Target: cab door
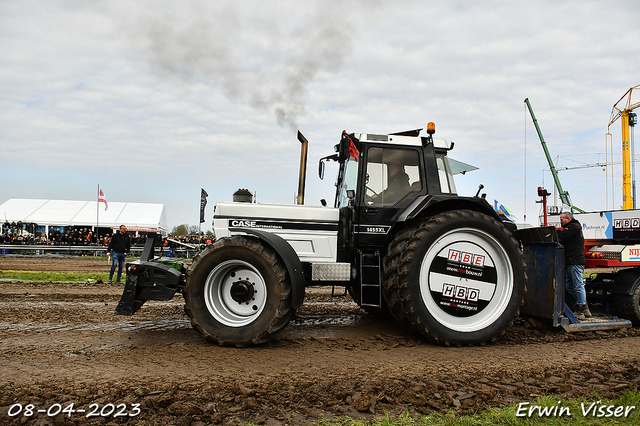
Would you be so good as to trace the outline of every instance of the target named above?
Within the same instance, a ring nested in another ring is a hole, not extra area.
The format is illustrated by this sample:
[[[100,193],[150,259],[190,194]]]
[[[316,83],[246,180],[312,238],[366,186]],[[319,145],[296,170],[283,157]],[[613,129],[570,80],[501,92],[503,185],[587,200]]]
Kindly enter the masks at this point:
[[[383,246],[394,222],[397,214],[409,205],[425,188],[420,154],[417,149],[369,145],[364,155],[365,163],[360,172],[360,189],[358,197],[355,232],[356,243],[359,248],[378,248]]]

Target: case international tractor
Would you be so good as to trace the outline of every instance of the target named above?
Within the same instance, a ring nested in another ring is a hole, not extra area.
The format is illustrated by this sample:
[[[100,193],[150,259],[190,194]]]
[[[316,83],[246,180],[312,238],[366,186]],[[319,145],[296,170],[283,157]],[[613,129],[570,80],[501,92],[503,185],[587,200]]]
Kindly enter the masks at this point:
[[[167,264],[153,259],[153,243],[147,243],[141,260],[127,264],[127,283],[116,313],[130,316],[147,300],[170,300],[177,291],[184,295],[185,308],[194,328],[210,340],[223,345],[245,346],[269,341],[286,327],[304,301],[306,286],[344,286],[360,307],[372,312],[387,312],[409,329],[445,344],[464,345],[480,344],[501,334],[517,316],[525,294],[526,276],[522,247],[508,226],[482,197],[463,197],[457,195],[447,154],[453,147],[453,142],[433,138],[435,126],[429,123],[426,137],[418,130],[388,135],[343,133],[335,153],[320,160],[319,173],[322,179],[326,160],[339,163],[334,207],[230,202],[218,203],[215,208],[213,226],[217,240],[197,255],[188,269],[183,265]],[[303,142],[299,202],[303,198],[307,140],[299,133],[299,139]]]
[[[581,325],[564,302],[564,279],[562,250],[553,227],[516,231],[512,223],[498,215],[484,197],[457,196],[448,154],[454,143],[433,137],[435,126],[430,122],[425,136],[419,135],[422,129],[387,135],[343,132],[334,154],[320,159],[319,174],[322,179],[327,160],[339,163],[334,207],[236,202],[224,202],[216,204],[213,225],[217,241],[199,253],[188,268],[183,264],[154,259],[153,234],[148,239],[141,260],[127,264],[127,282],[115,314],[131,315],[148,300],[169,300],[178,292],[185,297],[185,310],[194,328],[208,339],[221,345],[247,346],[268,342],[284,329],[304,302],[307,286],[343,286],[359,306],[372,313],[389,313],[406,328],[446,345],[474,345],[490,341],[510,326],[520,311],[546,318],[572,332]],[[302,147],[298,203],[303,204],[307,140],[298,132]],[[599,328],[618,328],[631,325],[625,321]],[[528,274],[533,280],[526,295]]]

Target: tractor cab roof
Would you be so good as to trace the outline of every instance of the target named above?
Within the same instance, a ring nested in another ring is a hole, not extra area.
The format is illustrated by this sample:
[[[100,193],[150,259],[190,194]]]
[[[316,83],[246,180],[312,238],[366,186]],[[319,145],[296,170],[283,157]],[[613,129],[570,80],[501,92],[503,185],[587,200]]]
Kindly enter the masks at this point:
[[[383,143],[388,144],[410,146],[422,146],[424,137],[416,136],[407,136],[395,134],[385,135],[361,133],[355,133],[354,136],[361,142]],[[454,142],[446,140],[433,138],[433,143],[434,147],[449,150],[453,148]]]

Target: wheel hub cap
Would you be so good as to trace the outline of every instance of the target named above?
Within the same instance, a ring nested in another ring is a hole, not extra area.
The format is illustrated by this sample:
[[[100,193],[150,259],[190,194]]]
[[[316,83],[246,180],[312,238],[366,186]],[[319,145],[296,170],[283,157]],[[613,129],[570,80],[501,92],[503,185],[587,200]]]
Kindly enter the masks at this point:
[[[250,324],[260,316],[267,302],[267,284],[258,270],[247,262],[238,259],[225,261],[217,265],[210,273],[205,282],[204,295],[207,308],[213,317],[222,324],[232,327],[241,327]]]
[[[250,301],[253,297],[255,292],[254,287],[252,283],[246,280],[240,280],[242,281],[237,281],[232,284],[230,291],[231,296],[233,300],[239,303],[245,303]]]

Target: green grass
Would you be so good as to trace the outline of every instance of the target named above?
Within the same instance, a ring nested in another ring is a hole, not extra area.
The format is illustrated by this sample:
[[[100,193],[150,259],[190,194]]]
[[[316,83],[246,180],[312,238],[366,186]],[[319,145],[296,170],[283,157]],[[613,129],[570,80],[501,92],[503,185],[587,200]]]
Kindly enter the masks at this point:
[[[104,282],[107,282],[109,276],[108,272],[87,273],[59,272],[33,271],[21,271],[5,270],[0,272],[0,279],[5,279],[17,281],[53,282],[94,282],[100,279]],[[172,261],[178,261],[189,262],[191,259],[171,258]],[[130,262],[140,259],[136,257],[126,259]],[[123,270],[122,280],[124,281],[127,273]],[[105,263],[105,269],[109,270],[111,265]],[[101,259],[99,257],[91,257],[91,260]],[[106,261],[106,257],[102,258]]]
[[[319,426],[472,426],[491,426],[495,425],[514,426],[544,425],[556,426],[573,425],[577,426],[596,425],[640,425],[640,392],[635,391],[625,393],[615,400],[610,400],[596,396],[571,400],[563,400],[556,397],[544,396],[531,401],[521,401],[529,405],[521,405],[517,404],[497,409],[492,408],[484,411],[480,414],[468,415],[461,415],[453,409],[447,413],[436,413],[421,417],[405,413],[396,418],[385,417],[373,420],[357,420],[347,417],[330,420],[318,420],[315,424]],[[585,411],[595,403],[597,408],[603,404],[606,416],[606,407],[610,405],[617,407],[637,407],[628,411],[628,417],[598,417],[598,411],[593,415],[591,410],[587,415],[583,415],[582,403]],[[536,407],[532,416],[528,416],[529,409],[534,406],[547,407],[558,415],[539,416],[539,412]],[[518,416],[518,410],[525,417]]]
[[[100,279],[106,282],[109,276],[109,272],[103,273],[82,273],[50,272],[16,271],[7,270],[5,271],[0,271],[0,279],[8,279],[18,281],[54,282],[85,282],[92,281],[94,282]]]

